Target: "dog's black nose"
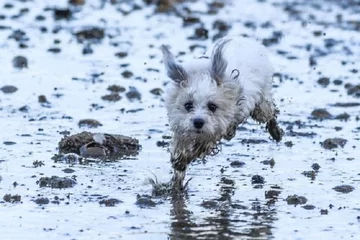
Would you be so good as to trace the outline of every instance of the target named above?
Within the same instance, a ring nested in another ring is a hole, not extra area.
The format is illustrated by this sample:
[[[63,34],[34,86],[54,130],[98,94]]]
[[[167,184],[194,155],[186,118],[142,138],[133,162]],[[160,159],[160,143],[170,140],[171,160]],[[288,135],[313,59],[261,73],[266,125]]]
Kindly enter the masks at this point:
[[[197,118],[193,120],[194,127],[198,129],[201,129],[203,126],[205,122],[204,120],[200,118]]]

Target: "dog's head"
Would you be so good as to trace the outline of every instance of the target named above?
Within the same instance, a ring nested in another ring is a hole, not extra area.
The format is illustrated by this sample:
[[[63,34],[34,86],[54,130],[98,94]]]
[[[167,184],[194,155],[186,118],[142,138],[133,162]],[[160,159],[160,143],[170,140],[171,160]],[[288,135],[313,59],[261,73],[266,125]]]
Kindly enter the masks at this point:
[[[227,73],[226,72],[227,62],[223,55],[224,46],[228,43],[226,41],[219,44],[214,51],[208,65],[204,71],[199,71],[200,73],[189,72],[182,66],[175,62],[174,57],[166,47],[162,46],[163,57],[168,76],[173,81],[167,93],[165,100],[166,105],[172,130],[179,135],[184,135],[192,139],[201,139],[209,141],[218,141],[225,134],[230,123],[234,122],[234,116],[239,94],[239,88],[234,82],[225,80]]]

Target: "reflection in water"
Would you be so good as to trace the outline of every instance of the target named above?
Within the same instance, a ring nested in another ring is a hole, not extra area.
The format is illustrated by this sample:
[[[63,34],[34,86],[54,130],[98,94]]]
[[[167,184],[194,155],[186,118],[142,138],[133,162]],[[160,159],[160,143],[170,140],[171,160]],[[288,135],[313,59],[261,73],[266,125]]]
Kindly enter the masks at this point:
[[[173,195],[171,199],[172,208],[171,211],[172,220],[171,227],[171,232],[168,239],[259,239],[267,239],[272,238],[272,226],[274,221],[276,221],[276,213],[274,205],[275,199],[270,199],[267,203],[257,200],[249,200],[247,204],[241,201],[232,201],[235,189],[235,182],[231,179],[223,177],[220,181],[219,197],[212,200],[203,201],[201,205],[211,216],[201,219],[194,215],[187,208],[188,195],[186,193]]]
[[[171,214],[172,218],[171,227],[171,233],[169,237],[169,239],[197,239],[192,235],[193,231],[193,228],[195,228],[198,226],[193,222],[191,221],[192,213],[188,210],[187,209],[186,202],[185,202],[188,198],[187,194],[186,193],[183,193],[179,194],[173,194],[171,201],[172,205]]]

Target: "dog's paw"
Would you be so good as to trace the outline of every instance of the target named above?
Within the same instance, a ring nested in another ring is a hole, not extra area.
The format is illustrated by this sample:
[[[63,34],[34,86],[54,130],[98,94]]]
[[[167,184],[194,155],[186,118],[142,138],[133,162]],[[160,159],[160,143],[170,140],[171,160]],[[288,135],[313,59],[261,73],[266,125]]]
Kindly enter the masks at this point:
[[[279,142],[281,141],[284,134],[284,130],[279,127],[276,121],[276,119],[272,119],[267,123],[266,127],[268,131],[271,136],[275,141]]]

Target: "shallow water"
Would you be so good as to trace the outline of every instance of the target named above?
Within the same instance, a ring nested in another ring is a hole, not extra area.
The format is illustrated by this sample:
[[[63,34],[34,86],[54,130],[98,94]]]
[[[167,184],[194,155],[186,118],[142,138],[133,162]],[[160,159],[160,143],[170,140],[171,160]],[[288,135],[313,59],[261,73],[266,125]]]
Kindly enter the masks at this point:
[[[54,20],[53,11],[45,8],[67,7],[67,1],[34,0],[30,1],[6,1],[14,6],[1,7],[0,16],[0,87],[11,85],[18,88],[17,92],[6,94],[0,91],[0,124],[2,131],[0,138],[0,234],[2,239],[224,239],[356,239],[360,231],[359,225],[360,211],[359,195],[360,167],[359,158],[360,106],[336,108],[335,103],[359,103],[360,91],[349,95],[345,84],[359,84],[360,43],[359,39],[360,5],[350,1],[317,1],[317,5],[301,1],[229,1],[215,14],[208,14],[207,1],[189,2],[177,5],[177,12],[184,12],[187,7],[200,18],[204,28],[210,31],[207,39],[189,40],[198,24],[183,27],[183,20],[175,14],[154,13],[154,5],[147,6],[142,1],[121,1],[118,5],[89,0],[68,20]],[[279,117],[280,125],[287,131],[283,141],[278,144],[270,140],[264,128],[249,120],[231,142],[223,142],[221,154],[193,163],[187,176],[192,178],[187,195],[147,199],[145,204],[137,203],[137,195],[151,194],[151,186],[144,183],[155,174],[160,181],[168,181],[171,176],[168,150],[156,144],[170,134],[162,98],[149,92],[155,88],[164,89],[165,78],[159,48],[161,44],[170,45],[173,52],[186,52],[179,59],[201,55],[218,31],[212,27],[215,20],[222,20],[232,26],[226,34],[235,35],[245,34],[269,44],[270,56],[279,75],[274,78],[274,96],[281,113]],[[52,159],[64,130],[74,134],[84,130],[126,135],[138,138],[143,148],[137,155],[114,162],[82,164],[55,163]],[[105,29],[105,37],[98,43],[79,43],[73,33],[86,26],[96,26]],[[41,188],[36,184],[40,177],[74,177],[78,183],[73,187],[64,189]],[[331,119],[319,121],[311,117],[312,110],[325,107],[334,117],[345,112],[350,116],[348,120]],[[114,102],[103,101],[101,97],[111,93],[106,88],[114,84],[126,87],[121,100]],[[320,142],[335,137],[347,139],[345,146],[329,150],[322,147]],[[87,118],[99,120],[103,125],[95,129],[79,128],[78,121]],[[13,58],[20,55],[28,58],[28,68],[18,70],[13,67]],[[304,196],[308,202],[295,205],[288,204],[287,197],[293,195]],[[8,37],[17,29],[24,31],[28,40],[17,41]],[[134,86],[141,94],[141,100],[129,100],[126,94]],[[20,195],[22,201],[13,203],[1,200],[5,194]],[[355,188],[351,193],[336,192],[333,187],[346,184]],[[114,197],[122,202],[108,208],[98,202]],[[302,172],[311,170],[315,162],[322,167],[308,178]],[[279,197],[267,198],[265,193],[270,190],[280,191]],[[263,176],[265,183],[252,184],[253,175]],[[38,204],[34,201],[42,197],[50,199],[49,204]],[[83,55],[83,49],[88,44],[94,53]],[[329,78],[329,84],[320,85],[317,81],[324,77]],[[49,103],[38,103],[39,95],[45,95]],[[121,74],[126,70],[134,73],[129,79]],[[276,165],[270,166],[262,161],[274,159]],[[114,55],[119,52],[126,52],[127,56],[120,58]],[[44,162],[44,166],[34,167],[35,160]],[[62,49],[59,53],[48,52],[55,47]],[[74,169],[74,173],[64,173],[65,168]],[[35,20],[38,15],[46,17],[43,21]],[[47,27],[47,33],[40,32],[40,27]],[[24,106],[28,106],[28,112],[18,110]],[[134,2],[141,8],[132,11]],[[21,41],[28,48],[18,48]],[[196,48],[190,51],[192,45],[205,46]],[[340,85],[334,84],[334,80],[342,80]]]

